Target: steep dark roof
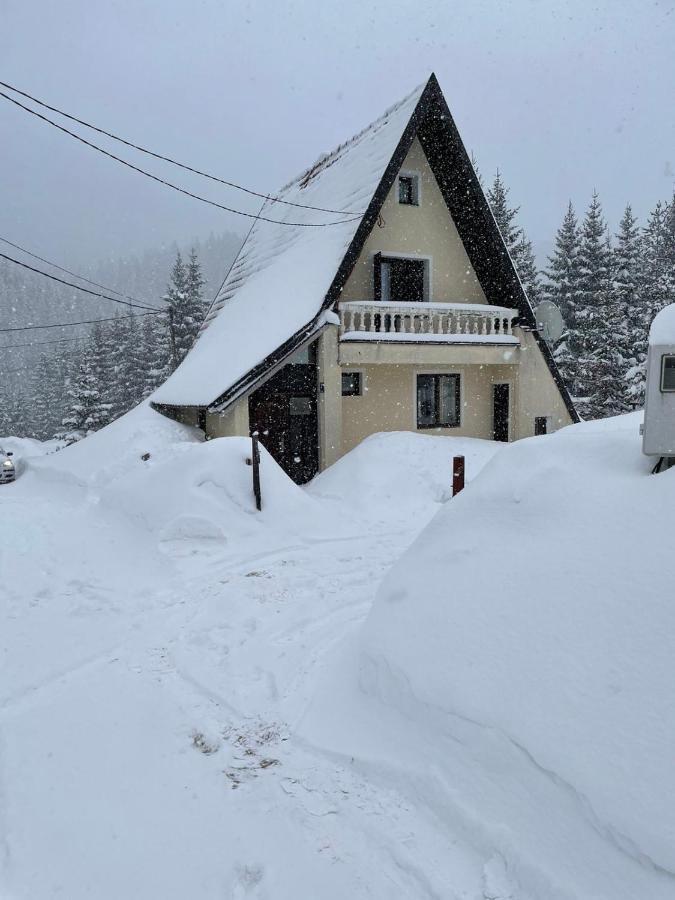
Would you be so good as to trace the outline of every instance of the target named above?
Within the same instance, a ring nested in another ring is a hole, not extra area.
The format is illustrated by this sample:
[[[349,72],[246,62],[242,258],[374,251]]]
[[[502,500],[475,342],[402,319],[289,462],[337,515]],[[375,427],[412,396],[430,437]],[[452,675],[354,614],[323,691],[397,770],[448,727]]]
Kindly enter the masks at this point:
[[[157,405],[207,406],[221,409],[252,387],[319,328],[323,313],[336,303],[416,135],[420,142],[489,304],[518,309],[520,325],[530,328],[574,422],[579,418],[549,348],[537,330],[534,315],[438,83],[433,73],[426,83],[345,144],[323,158],[285,188],[278,196],[317,206],[353,211],[368,204],[361,218],[328,228],[293,228],[256,223],[211,312],[206,328],[189,356],[153,398]],[[256,342],[256,334],[243,334],[237,321],[251,316],[232,315],[233,304],[243,308],[242,300],[255,304],[259,315],[272,315],[263,341]],[[255,362],[237,372],[223,362],[232,346],[250,339]],[[297,219],[299,211],[289,206],[283,214],[289,222]],[[287,302],[270,302],[271,291]],[[318,214],[301,211],[315,222]],[[304,297],[300,304],[293,299],[298,292]],[[212,364],[205,357],[208,349]]]

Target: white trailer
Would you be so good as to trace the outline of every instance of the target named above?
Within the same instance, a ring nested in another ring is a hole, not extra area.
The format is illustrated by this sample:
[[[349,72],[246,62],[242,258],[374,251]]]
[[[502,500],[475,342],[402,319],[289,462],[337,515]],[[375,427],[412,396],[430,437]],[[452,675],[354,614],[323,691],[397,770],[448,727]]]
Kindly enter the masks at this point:
[[[675,463],[675,304],[671,304],[659,312],[652,322],[649,335],[646,382],[644,423],[642,427],[643,441],[643,453],[658,458],[654,471],[659,471],[664,464],[669,466]]]

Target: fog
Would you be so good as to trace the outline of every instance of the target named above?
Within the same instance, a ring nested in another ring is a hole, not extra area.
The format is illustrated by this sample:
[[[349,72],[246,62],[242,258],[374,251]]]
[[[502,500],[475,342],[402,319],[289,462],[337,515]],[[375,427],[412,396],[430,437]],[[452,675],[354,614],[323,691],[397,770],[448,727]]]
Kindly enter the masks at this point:
[[[435,71],[468,149],[473,151],[486,181],[499,165],[530,237],[539,245],[553,237],[569,197],[582,211],[595,187],[600,193],[610,225],[615,226],[627,200],[641,217],[673,191],[675,164],[674,70],[675,8],[673,2],[509,2],[355,2],[198,2],[123,0],[106,4],[89,0],[0,0],[0,79],[120,135],[257,190],[271,191],[357,130]],[[173,241],[234,229],[243,235],[248,222],[170,191],[91,151],[0,98],[0,234],[54,259],[80,265]],[[135,155],[100,139],[101,144],[177,183],[247,212],[258,206],[244,195]]]

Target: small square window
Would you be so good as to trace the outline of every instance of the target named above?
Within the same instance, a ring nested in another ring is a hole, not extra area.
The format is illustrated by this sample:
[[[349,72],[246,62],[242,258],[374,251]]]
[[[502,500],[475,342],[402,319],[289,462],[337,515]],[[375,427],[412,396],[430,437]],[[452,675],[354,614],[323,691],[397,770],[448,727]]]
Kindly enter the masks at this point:
[[[405,205],[418,205],[419,201],[419,190],[418,177],[414,175],[400,175],[398,181],[398,193],[399,203]]]
[[[547,417],[535,417],[534,424],[534,432],[535,436],[543,435],[547,435]]]
[[[675,391],[675,355],[663,355],[662,358],[661,381],[661,392],[671,392]]]
[[[342,375],[342,396],[361,396],[362,393],[361,372],[344,372]]]

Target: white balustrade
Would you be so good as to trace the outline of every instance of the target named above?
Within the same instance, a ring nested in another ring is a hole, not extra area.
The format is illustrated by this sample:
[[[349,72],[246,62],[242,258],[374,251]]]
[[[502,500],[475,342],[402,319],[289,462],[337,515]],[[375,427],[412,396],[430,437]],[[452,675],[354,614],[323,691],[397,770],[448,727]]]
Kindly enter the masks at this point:
[[[486,305],[453,303],[346,301],[339,304],[341,337],[354,335],[356,341],[360,332],[376,334],[380,337],[394,339],[396,335],[468,335],[474,340],[482,338],[488,343],[491,337],[513,337],[513,320],[519,315],[516,310]]]

